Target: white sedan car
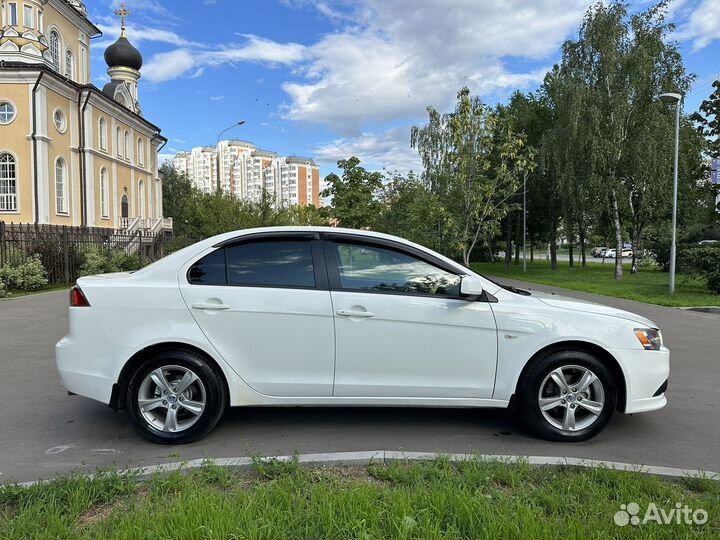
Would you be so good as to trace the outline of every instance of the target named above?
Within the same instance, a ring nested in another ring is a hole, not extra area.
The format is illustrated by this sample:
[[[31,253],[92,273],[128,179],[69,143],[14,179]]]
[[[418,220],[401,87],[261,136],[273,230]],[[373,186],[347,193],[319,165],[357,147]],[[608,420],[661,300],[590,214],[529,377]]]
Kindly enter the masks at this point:
[[[597,304],[501,286],[424,247],[393,236],[371,232],[318,227],[285,227],[238,231],[216,236],[177,252],[137,272],[81,278],[70,294],[70,333],[56,345],[57,367],[67,391],[94,399],[119,410],[126,409],[139,432],[154,443],[184,443],[202,438],[217,424],[227,406],[370,406],[515,407],[538,436],[557,441],[584,441],[602,430],[614,412],[636,413],[663,408],[669,372],[669,353],[655,324],[642,316]]]

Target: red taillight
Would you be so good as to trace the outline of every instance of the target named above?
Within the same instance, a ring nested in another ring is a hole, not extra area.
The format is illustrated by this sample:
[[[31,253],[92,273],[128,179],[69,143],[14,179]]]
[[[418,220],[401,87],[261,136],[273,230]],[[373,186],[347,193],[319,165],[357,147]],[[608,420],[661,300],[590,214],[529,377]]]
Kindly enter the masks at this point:
[[[73,287],[70,292],[70,307],[91,307],[87,299],[84,294],[79,287]]]

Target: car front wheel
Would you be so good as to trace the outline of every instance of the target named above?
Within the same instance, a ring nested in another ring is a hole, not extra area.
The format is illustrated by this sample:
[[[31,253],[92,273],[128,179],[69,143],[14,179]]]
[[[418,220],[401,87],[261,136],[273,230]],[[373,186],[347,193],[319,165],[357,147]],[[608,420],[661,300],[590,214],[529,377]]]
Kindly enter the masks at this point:
[[[130,416],[135,427],[141,435],[153,442],[167,444],[181,444],[198,440],[207,434],[222,417],[227,399],[225,387],[220,374],[200,355],[186,350],[162,351],[143,364],[132,374],[127,389],[127,400]]]
[[[520,382],[519,395],[522,414],[530,428],[544,439],[556,441],[583,441],[591,438],[603,429],[614,412],[617,402],[616,385],[611,372],[598,358],[586,352],[577,350],[567,350],[553,352],[540,360],[531,367]]]

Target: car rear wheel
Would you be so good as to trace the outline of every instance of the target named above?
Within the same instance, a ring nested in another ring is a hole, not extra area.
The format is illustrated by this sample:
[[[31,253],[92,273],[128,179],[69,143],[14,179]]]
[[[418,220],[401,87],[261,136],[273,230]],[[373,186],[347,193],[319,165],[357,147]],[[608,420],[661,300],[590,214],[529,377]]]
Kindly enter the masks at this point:
[[[616,385],[611,370],[596,357],[584,351],[574,350],[566,350],[553,352],[536,363],[529,369],[520,382],[519,395],[522,414],[530,428],[544,439],[556,441],[583,441],[589,439],[601,431],[607,423],[615,410],[617,402]]]
[[[131,419],[138,432],[146,438],[154,442],[168,444],[182,444],[201,439],[215,426],[222,416],[227,402],[227,397],[222,375],[201,355],[185,350],[172,350],[159,353],[148,361],[140,365],[132,375],[127,388],[127,401]]]

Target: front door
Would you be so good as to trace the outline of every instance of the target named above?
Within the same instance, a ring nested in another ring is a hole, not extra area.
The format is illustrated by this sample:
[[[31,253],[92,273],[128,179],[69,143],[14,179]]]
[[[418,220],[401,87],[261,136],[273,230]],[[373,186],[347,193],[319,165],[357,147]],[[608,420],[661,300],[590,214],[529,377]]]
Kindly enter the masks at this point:
[[[212,345],[240,377],[256,392],[269,396],[288,397],[331,396],[334,362],[334,341],[333,318],[330,296],[326,283],[320,241],[291,237],[255,240],[221,247],[191,265],[186,275],[179,276],[182,295],[194,318]],[[319,265],[323,274],[316,272]]]
[[[326,257],[335,313],[336,357],[334,396],[346,397],[491,398],[493,393],[497,356],[497,331],[490,304],[483,301],[471,301],[460,297],[460,275],[434,265],[409,252],[370,243],[335,241],[326,243]]]
[[[127,197],[124,193],[121,199],[121,217],[124,218],[128,218],[129,216],[129,208],[128,199]]]

